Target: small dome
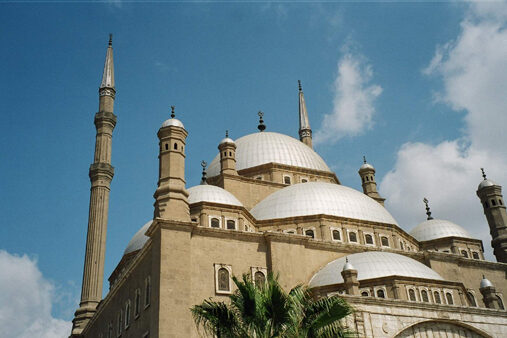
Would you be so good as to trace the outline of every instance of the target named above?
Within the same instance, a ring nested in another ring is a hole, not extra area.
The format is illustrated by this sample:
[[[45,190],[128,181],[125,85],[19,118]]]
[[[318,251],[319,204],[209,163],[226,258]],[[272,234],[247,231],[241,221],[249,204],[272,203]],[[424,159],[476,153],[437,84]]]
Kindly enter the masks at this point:
[[[478,189],[479,190],[485,187],[492,186],[496,185],[496,183],[488,179],[485,179],[479,184]]]
[[[342,271],[355,270],[355,269],[352,264],[348,261],[346,261],[344,266],[343,267]]]
[[[337,184],[321,182],[307,182],[286,187],[273,193],[257,204],[250,212],[258,220],[274,219],[321,214],[397,225],[397,222],[385,208],[377,202],[366,195],[354,189]]]
[[[353,264],[358,273],[358,281],[391,276],[396,276],[422,278],[436,280],[444,280],[439,274],[427,266],[411,258],[402,255],[386,252],[372,251],[374,252],[365,252],[353,254],[335,260],[329,263],[315,274],[309,282],[309,287],[311,288],[324,286],[343,283],[344,281],[340,273],[340,269],[345,263],[347,257],[350,264]]]
[[[172,126],[184,128],[184,127],[183,123],[179,120],[175,118],[171,118],[163,122],[162,127],[165,127]]]
[[[188,200],[189,204],[192,204],[204,201],[205,202],[209,202],[229,205],[238,206],[243,206],[241,202],[233,195],[229,192],[219,187],[211,185],[198,185],[187,189],[189,195]]]
[[[360,168],[359,171],[367,170],[368,169],[375,170],[373,166],[372,165],[368,163],[364,163]]]
[[[460,226],[452,222],[445,220],[435,219],[431,219],[423,222],[416,226],[410,233],[413,237],[419,241],[427,241],[440,238],[450,237],[454,237],[473,238],[470,233]]]
[[[223,139],[222,139],[219,144],[219,145],[228,143],[235,144],[234,140],[230,139],[232,138],[227,137]]]
[[[146,232],[151,225],[153,221],[151,220],[150,220],[140,228],[132,238],[128,244],[124,252],[124,255],[141,249],[144,245],[148,239],[149,237],[145,235]]]
[[[312,149],[300,141],[286,135],[272,132],[257,132],[259,133],[250,134],[237,139],[235,143],[237,147],[236,152],[236,170],[240,170],[257,166],[269,163],[275,163],[311,169],[329,172],[331,171],[322,158]],[[212,177],[220,174],[220,156],[218,154],[209,165],[208,172],[209,176]]]
[[[483,278],[480,283],[480,288],[493,287],[493,286],[492,282],[485,278],[485,276],[483,276]]]

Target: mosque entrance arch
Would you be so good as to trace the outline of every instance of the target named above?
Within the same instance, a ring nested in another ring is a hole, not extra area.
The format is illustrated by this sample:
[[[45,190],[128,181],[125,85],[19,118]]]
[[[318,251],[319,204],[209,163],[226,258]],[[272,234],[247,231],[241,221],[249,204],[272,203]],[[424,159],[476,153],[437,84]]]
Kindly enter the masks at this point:
[[[449,337],[458,338],[489,338],[492,337],[478,330],[467,325],[463,325],[460,323],[445,322],[437,321],[425,321],[406,328],[395,336],[395,338],[415,338],[424,337],[445,338]]]

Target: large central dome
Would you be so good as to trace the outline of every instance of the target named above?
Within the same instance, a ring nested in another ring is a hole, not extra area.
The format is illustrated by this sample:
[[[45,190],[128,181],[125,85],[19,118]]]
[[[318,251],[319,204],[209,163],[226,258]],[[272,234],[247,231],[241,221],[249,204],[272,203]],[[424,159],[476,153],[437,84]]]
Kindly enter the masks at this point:
[[[236,147],[236,170],[240,170],[253,167],[271,162],[281,164],[329,172],[331,171],[324,161],[315,151],[298,140],[286,135],[272,132],[257,132],[259,133],[250,134],[235,140]],[[209,166],[208,171],[210,177],[215,176],[220,174],[220,157],[218,153]]]
[[[308,182],[293,185],[274,192],[256,205],[250,212],[258,220],[262,220],[321,214],[397,225],[397,222],[385,208],[373,199],[358,191],[341,185],[331,183],[319,182]]]

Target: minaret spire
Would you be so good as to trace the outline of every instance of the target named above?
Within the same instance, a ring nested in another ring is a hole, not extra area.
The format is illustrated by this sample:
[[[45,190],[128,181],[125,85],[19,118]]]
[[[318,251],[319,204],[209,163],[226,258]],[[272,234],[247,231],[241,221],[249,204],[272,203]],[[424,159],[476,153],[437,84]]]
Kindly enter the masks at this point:
[[[112,37],[110,36],[102,80],[99,90],[99,110],[95,115],[94,122],[96,129],[96,139],[94,160],[89,169],[89,174],[91,185],[88,226],[80,307],[75,313],[73,323],[72,336],[79,336],[86,325],[93,316],[102,297],[102,293],[108,213],[110,185],[114,175],[114,169],[111,165],[112,134],[117,118],[112,111],[115,97],[113,56],[112,47]]]
[[[313,148],[312,143],[312,131],[310,125],[306,106],[304,96],[302,89],[301,81],[298,79],[299,95],[299,131],[300,141],[304,143],[311,148]]]

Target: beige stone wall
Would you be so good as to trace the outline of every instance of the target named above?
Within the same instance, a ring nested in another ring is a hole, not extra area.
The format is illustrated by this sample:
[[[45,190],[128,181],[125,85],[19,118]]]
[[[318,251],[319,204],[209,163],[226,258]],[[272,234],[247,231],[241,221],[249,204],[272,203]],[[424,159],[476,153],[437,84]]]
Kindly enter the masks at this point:
[[[346,300],[350,302],[356,310],[356,323],[353,317],[348,318],[347,323],[350,328],[360,331],[362,337],[373,337],[377,338],[388,337],[395,337],[400,333],[418,323],[433,322],[434,328],[440,323],[451,323],[481,334],[485,337],[507,337],[507,313],[503,311],[484,309],[471,309],[458,306],[438,305],[426,305],[414,304],[402,301],[386,300],[380,302],[370,299],[349,297],[345,296]],[[449,336],[456,337],[452,332],[448,332]]]
[[[504,300],[507,295],[507,281],[506,277],[507,271],[507,264],[501,264],[462,258],[460,257],[450,257],[443,255],[432,255],[428,262],[430,267],[441,275],[444,279],[453,281],[458,280],[463,283],[466,289],[472,291],[475,296],[477,303],[479,307],[485,307],[479,288],[483,275],[492,282],[496,289],[496,291],[502,295]]]
[[[152,333],[156,332],[157,314],[156,300],[158,296],[157,289],[153,284],[154,277],[153,260],[153,251],[151,246],[141,256],[134,260],[133,265],[119,281],[117,286],[112,288],[106,297],[100,304],[96,314],[83,333],[85,337],[90,337],[97,338],[101,337],[106,338],[110,323],[113,329],[113,337],[118,337],[118,318],[121,309],[123,312],[122,337],[141,337],[148,332]],[[152,283],[151,290],[150,304],[145,307],[145,284],[148,277],[150,278]],[[131,322],[128,328],[125,328],[125,305],[129,299],[131,303]],[[135,301],[136,289],[140,289],[141,300],[139,316],[135,317]]]

